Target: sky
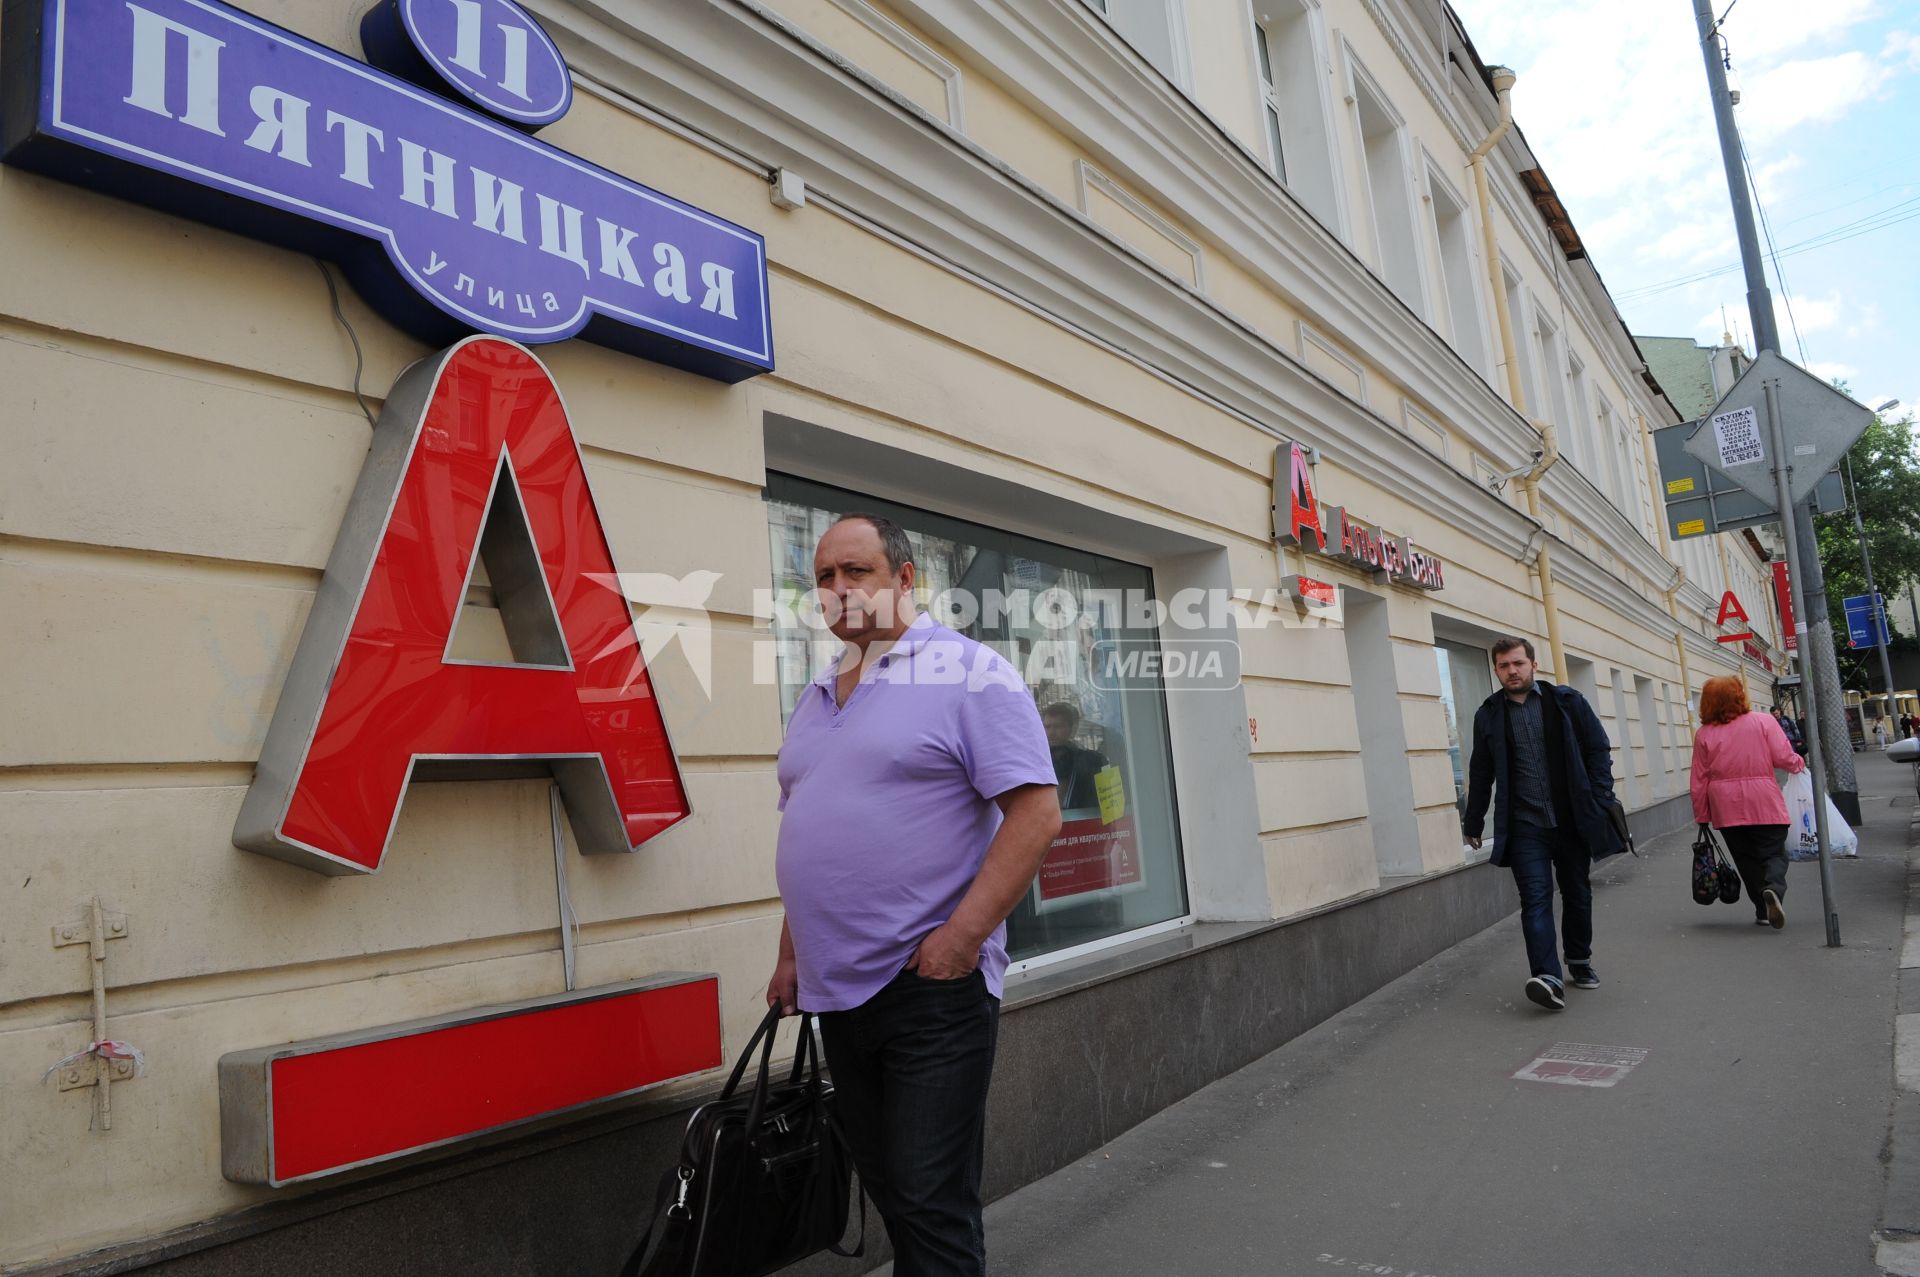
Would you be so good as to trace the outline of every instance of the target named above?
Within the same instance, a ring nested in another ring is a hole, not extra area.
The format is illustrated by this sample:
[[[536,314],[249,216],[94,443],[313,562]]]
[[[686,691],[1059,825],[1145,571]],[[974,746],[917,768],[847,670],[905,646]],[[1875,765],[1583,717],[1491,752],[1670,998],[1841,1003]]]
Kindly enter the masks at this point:
[[[1729,80],[1742,96],[1735,112],[1786,283],[1768,263],[1783,354],[1825,378],[1844,378],[1853,396],[1873,409],[1890,398],[1903,403],[1889,415],[1920,414],[1920,0],[1732,0],[1714,0],[1733,64]],[[1484,62],[1513,67],[1515,120],[1556,188],[1632,333],[1719,342],[1724,324],[1752,349],[1745,285],[1692,3],[1683,0],[1451,0]]]

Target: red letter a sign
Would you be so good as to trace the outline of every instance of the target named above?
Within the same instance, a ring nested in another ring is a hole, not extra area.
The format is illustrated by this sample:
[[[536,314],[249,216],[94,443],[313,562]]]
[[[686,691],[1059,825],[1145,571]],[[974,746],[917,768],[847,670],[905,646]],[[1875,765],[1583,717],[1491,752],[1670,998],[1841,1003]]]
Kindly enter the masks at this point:
[[[544,366],[524,348],[502,339],[476,336],[415,364],[402,375],[389,397],[280,698],[233,836],[236,845],[330,874],[377,871],[412,778],[523,775],[531,766],[556,777],[583,852],[629,851],[691,813],[624,596],[606,585],[616,571],[558,390]],[[455,660],[448,649],[476,557],[484,560],[515,661],[504,665]]]
[[[1319,504],[1314,490],[1307,450],[1295,441],[1281,444],[1277,451],[1274,500],[1277,535],[1283,544],[1298,545],[1313,552],[1325,552],[1327,543],[1327,535],[1322,524]],[[1281,490],[1281,469],[1285,471],[1285,492]]]

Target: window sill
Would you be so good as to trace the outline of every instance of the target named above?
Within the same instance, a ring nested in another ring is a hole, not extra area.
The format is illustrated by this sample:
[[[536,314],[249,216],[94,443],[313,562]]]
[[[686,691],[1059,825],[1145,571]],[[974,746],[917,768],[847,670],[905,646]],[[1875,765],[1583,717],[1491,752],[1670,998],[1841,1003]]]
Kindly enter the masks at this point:
[[[1015,1010],[1079,991],[1278,928],[1297,925],[1359,903],[1484,865],[1484,854],[1474,861],[1421,875],[1398,876],[1381,880],[1379,887],[1278,919],[1254,922],[1193,922],[1174,931],[1119,944],[1112,948],[1005,978],[1003,1010]]]

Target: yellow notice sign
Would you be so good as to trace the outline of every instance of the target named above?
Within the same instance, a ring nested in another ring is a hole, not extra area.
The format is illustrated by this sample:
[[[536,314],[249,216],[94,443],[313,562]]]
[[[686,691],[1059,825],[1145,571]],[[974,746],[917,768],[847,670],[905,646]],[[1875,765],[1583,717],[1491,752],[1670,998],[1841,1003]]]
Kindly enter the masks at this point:
[[[1110,764],[1097,772],[1095,776],[1095,786],[1102,824],[1110,824],[1120,819],[1125,813],[1125,796],[1121,772],[1118,766]]]
[[[1676,524],[1676,535],[1683,537],[1704,534],[1706,528],[1704,520],[1691,520]]]
[[[1669,496],[1694,491],[1696,486],[1695,481],[1691,476],[1670,481],[1666,485],[1666,491]]]

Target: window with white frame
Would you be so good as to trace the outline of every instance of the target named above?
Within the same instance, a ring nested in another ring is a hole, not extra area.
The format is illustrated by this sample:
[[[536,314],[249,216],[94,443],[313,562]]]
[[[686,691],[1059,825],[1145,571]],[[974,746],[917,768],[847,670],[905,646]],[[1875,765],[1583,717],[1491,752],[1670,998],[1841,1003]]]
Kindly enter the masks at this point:
[[[1253,33],[1261,95],[1260,107],[1271,166],[1277,177],[1328,228],[1339,230],[1339,208],[1325,92],[1324,37],[1317,0],[1252,0]]]
[[[1624,511],[1628,509],[1628,502],[1633,476],[1633,472],[1621,448],[1610,405],[1596,393],[1596,404],[1594,414],[1596,439],[1599,448],[1607,454],[1613,481],[1610,494],[1616,506]]]
[[[1493,692],[1495,686],[1488,649],[1443,638],[1435,638],[1435,651],[1440,673],[1439,682],[1448,735],[1448,749],[1456,793],[1456,807],[1464,817],[1471,757],[1471,733],[1473,716],[1478,708]]]
[[[1404,122],[1349,50],[1349,84],[1376,262],[1383,280],[1413,310],[1424,317],[1426,313],[1419,247],[1412,207]]]
[[[1569,354],[1567,377],[1569,396],[1568,416],[1562,424],[1563,440],[1571,440],[1578,465],[1599,490],[1605,493],[1617,492],[1617,477],[1611,474],[1613,463],[1609,448],[1595,438],[1584,365],[1577,355]]]
[[[1444,300],[1440,308],[1446,314],[1451,342],[1463,361],[1484,374],[1487,368],[1486,349],[1473,258],[1471,223],[1464,200],[1431,164],[1426,174],[1431,219],[1439,261],[1439,280]]]
[[[1143,56],[1173,82],[1183,88],[1192,87],[1187,42],[1184,0],[1088,0],[1090,7],[1103,14],[1118,33]]]
[[[1161,661],[1129,659],[1128,653],[1160,653],[1158,629],[1139,623],[1133,601],[1154,599],[1150,568],[771,471],[765,492],[775,597],[772,638],[783,719],[789,719],[810,681],[837,661],[842,645],[808,618],[815,544],[841,513],[854,509],[891,517],[907,532],[916,567],[915,602],[937,621],[993,649],[1013,664],[1034,698],[1046,728],[1065,822],[1032,884],[1008,920],[1007,953],[1019,965],[1176,922],[1189,915]]]
[[[1602,438],[1616,451],[1621,477],[1620,508],[1630,521],[1639,525],[1645,507],[1641,498],[1644,488],[1644,478],[1636,457],[1631,436],[1624,420],[1615,416],[1612,409],[1602,401],[1600,413]]]
[[[1269,164],[1282,183],[1287,182],[1286,149],[1282,127],[1282,105],[1276,79],[1276,36],[1264,23],[1256,24],[1255,42],[1258,60],[1263,112],[1269,151]]]
[[[1525,413],[1531,420],[1546,416],[1546,405],[1541,396],[1540,381],[1536,367],[1535,348],[1531,334],[1534,330],[1526,293],[1516,273],[1503,263],[1502,273],[1518,368],[1518,377],[1526,402]]]
[[[1590,464],[1583,455],[1578,432],[1570,428],[1567,389],[1567,365],[1563,357],[1557,328],[1539,311],[1537,304],[1534,308],[1535,318],[1534,337],[1540,382],[1544,390],[1544,398],[1538,409],[1559,428],[1561,449],[1585,472],[1591,474]]]

